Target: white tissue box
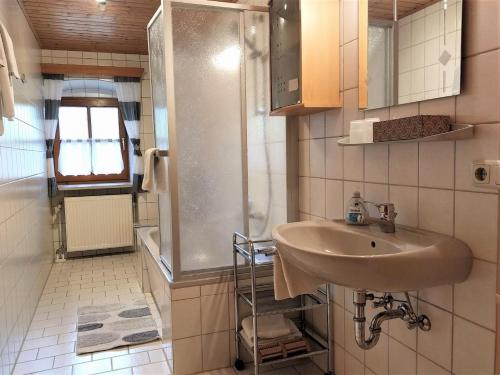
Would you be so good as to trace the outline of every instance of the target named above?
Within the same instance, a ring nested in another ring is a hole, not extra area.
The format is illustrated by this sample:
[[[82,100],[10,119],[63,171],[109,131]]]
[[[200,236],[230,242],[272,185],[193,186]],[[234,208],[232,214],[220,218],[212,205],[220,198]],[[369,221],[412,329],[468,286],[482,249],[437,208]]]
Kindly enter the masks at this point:
[[[373,143],[373,123],[380,121],[378,118],[369,118],[362,120],[355,120],[350,122],[350,134],[349,132],[350,139],[350,143]]]

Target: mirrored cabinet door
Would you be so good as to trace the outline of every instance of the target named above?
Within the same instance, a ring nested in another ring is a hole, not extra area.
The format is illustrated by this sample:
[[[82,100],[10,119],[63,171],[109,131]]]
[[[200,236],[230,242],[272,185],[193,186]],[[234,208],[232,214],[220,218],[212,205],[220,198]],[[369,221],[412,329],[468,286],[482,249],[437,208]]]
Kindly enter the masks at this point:
[[[462,0],[386,0],[376,1],[360,0],[360,31],[360,90],[363,94],[360,98],[360,107],[370,109],[408,103],[460,94],[461,50],[462,30]]]
[[[270,10],[271,36],[271,57],[272,85],[271,89],[272,95],[272,109],[298,104],[301,100],[300,79],[300,16],[299,1],[281,0],[274,0]]]
[[[271,47],[271,96],[272,100],[271,115],[299,115],[318,112],[341,106],[340,85],[340,11],[339,0],[273,0],[270,5]]]

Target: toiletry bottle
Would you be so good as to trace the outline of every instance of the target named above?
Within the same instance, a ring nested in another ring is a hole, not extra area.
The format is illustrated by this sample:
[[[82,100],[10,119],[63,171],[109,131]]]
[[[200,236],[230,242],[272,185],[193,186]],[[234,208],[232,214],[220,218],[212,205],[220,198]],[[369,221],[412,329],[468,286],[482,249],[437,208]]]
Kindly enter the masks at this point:
[[[345,223],[352,225],[363,225],[367,224],[366,220],[368,216],[368,212],[365,206],[363,198],[362,199],[359,191],[355,191],[351,199],[349,200],[345,216]]]

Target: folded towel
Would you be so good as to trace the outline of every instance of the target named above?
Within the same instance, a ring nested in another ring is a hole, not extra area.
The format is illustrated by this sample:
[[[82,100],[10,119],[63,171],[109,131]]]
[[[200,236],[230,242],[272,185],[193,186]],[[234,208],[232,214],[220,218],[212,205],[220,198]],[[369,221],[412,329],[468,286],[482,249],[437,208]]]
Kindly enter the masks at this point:
[[[277,337],[278,338],[260,339],[259,337],[258,343],[258,347],[260,348],[272,346],[287,341],[303,337],[300,331],[291,320],[287,319],[287,324],[289,325],[289,329],[291,333],[285,336]],[[243,340],[244,340],[248,347],[253,348],[254,339],[248,336],[247,332],[243,329],[239,331]]]
[[[9,74],[19,79],[20,75],[18,70],[17,61],[15,56],[13,43],[11,38],[7,30],[4,25],[0,22],[0,32],[2,39],[3,47],[5,52],[7,65],[8,66]]]
[[[156,152],[160,150],[157,148],[151,148],[146,151],[144,157],[144,177],[142,185],[142,189],[153,193],[162,194],[168,193],[168,157],[156,157]]]
[[[15,110],[14,93],[13,88],[9,74],[9,70],[7,64],[4,66],[0,66],[0,92],[2,103],[2,111],[1,115],[5,116],[10,120],[14,120],[15,114]],[[4,47],[4,43],[0,42],[0,61],[6,62],[7,60]]]
[[[326,281],[305,272],[300,268],[289,262],[283,257],[279,256],[280,250],[278,245],[277,250],[278,254],[274,256],[274,285],[275,299],[280,300],[288,298],[292,298],[302,294],[312,293],[316,291],[318,287],[326,283]]]
[[[276,315],[266,315],[258,317],[257,330],[258,330],[257,334],[259,338],[274,338],[291,334],[291,327],[289,324],[289,319],[285,318],[281,313]],[[253,340],[253,320],[252,315],[243,319],[241,324],[243,329],[250,339]]]

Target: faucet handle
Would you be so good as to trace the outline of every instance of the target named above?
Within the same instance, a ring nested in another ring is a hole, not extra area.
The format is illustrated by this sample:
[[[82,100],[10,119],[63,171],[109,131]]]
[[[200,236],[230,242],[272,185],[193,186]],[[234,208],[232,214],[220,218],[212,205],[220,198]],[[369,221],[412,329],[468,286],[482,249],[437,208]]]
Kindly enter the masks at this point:
[[[397,215],[397,212],[395,212],[395,207],[393,203],[382,203],[376,205],[379,211],[381,218],[391,221],[393,221]]]

